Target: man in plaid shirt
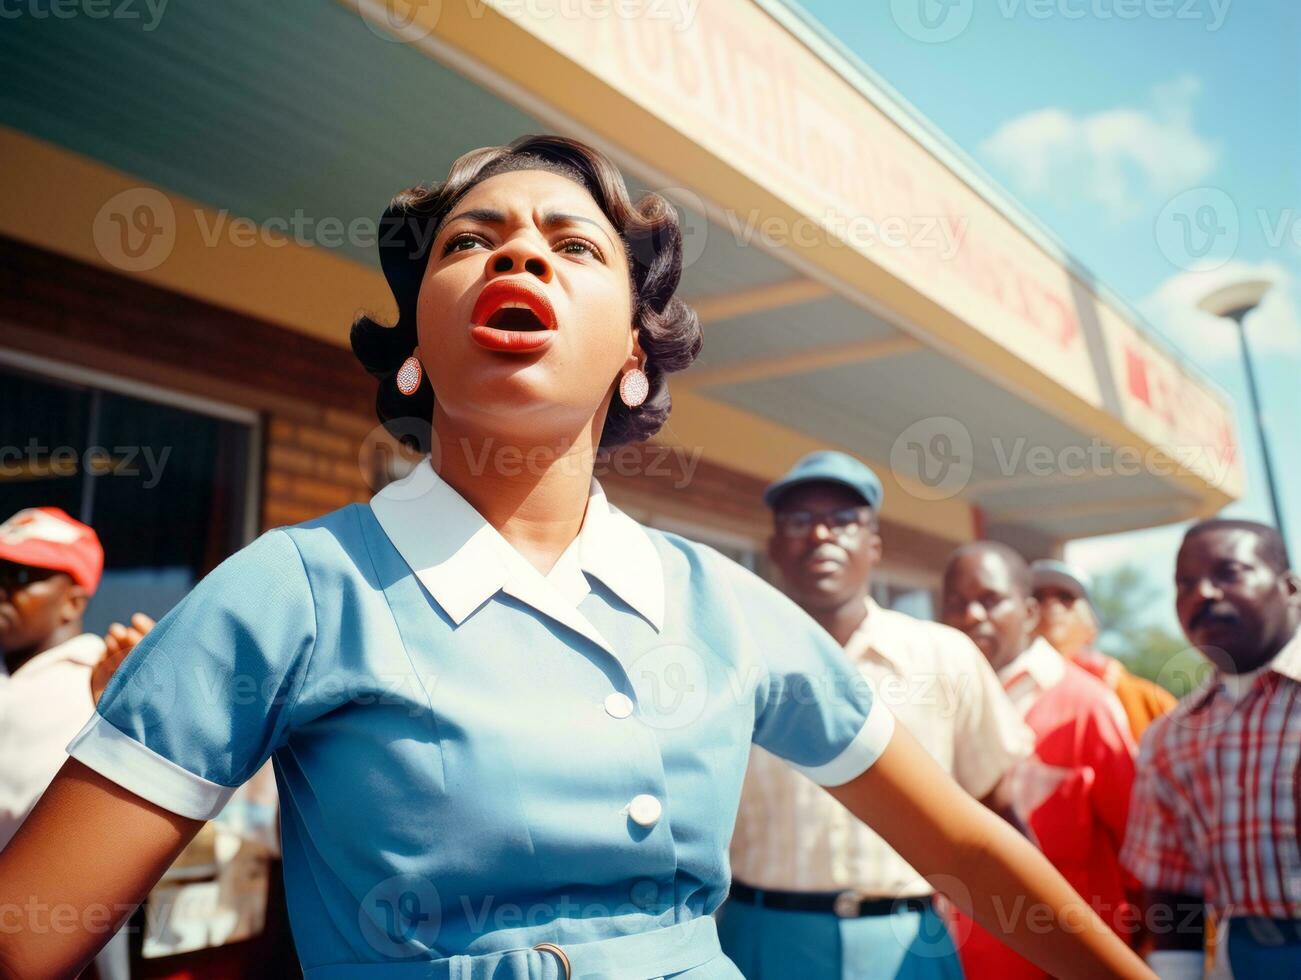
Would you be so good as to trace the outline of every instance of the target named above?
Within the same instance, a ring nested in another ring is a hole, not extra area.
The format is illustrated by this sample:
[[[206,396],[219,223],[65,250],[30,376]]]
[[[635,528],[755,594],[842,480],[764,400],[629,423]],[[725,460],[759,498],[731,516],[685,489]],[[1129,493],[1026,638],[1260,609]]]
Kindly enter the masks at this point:
[[[1150,727],[1143,738],[1122,861],[1149,891],[1149,917],[1158,944],[1148,961],[1164,980],[1202,977],[1204,969],[1202,909],[1208,906],[1227,933],[1228,958],[1236,978],[1301,977],[1301,845],[1298,836],[1301,795],[1301,579],[1289,569],[1282,540],[1275,529],[1250,521],[1214,520],[1194,525],[1185,536],[1176,565],[1177,612],[1189,641],[1207,657],[1213,669],[1208,681]]]

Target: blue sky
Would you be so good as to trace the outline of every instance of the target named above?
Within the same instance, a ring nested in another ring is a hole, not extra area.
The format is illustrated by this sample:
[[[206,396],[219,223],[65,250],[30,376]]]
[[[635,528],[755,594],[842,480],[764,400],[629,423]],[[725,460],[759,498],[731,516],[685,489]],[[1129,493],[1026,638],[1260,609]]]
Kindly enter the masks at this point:
[[[1241,361],[1231,327],[1197,312],[1192,304],[1203,292],[1237,275],[1261,275],[1277,284],[1249,322],[1294,561],[1301,552],[1301,494],[1291,493],[1301,482],[1301,220],[1301,73],[1301,6],[1290,0],[806,0],[802,5],[1044,223],[1085,266],[1142,312],[1233,398],[1247,472],[1248,492],[1228,513],[1269,521],[1269,508]],[[1095,573],[1125,562],[1139,564],[1171,599],[1169,580],[1181,529],[1167,528],[1073,543],[1067,556]],[[1211,232],[1184,240],[1175,222],[1182,211]],[[1175,625],[1168,601],[1152,613],[1159,622]]]

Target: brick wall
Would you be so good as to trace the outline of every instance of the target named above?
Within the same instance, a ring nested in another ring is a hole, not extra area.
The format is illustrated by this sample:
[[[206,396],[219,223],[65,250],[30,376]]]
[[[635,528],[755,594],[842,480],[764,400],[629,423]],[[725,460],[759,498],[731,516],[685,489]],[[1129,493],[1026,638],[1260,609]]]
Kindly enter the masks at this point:
[[[263,418],[261,528],[302,521],[371,495],[359,456],[364,437],[376,427],[373,413],[374,383],[346,349],[203,303],[0,236],[0,346],[252,409]]]

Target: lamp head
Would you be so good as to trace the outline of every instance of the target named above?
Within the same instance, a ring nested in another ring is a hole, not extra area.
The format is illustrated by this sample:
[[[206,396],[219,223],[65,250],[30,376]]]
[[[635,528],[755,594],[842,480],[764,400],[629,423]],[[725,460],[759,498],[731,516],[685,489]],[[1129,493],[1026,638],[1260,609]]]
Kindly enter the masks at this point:
[[[1197,304],[1198,309],[1216,316],[1239,320],[1258,306],[1273,284],[1269,280],[1254,279],[1237,281],[1216,289],[1201,299]]]

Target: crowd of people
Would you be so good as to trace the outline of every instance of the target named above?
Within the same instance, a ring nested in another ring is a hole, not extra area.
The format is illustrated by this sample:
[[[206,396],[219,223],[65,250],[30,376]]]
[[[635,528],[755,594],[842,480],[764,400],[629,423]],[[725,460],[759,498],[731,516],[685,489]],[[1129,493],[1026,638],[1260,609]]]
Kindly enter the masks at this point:
[[[867,466],[839,452],[807,456],[767,491],[776,526],[769,553],[789,594],[838,640],[859,670],[886,691],[890,680],[948,679],[952,697],[905,697],[889,706],[966,790],[1024,831],[1116,932],[1144,953],[1162,978],[1301,976],[1301,861],[1298,854],[1298,802],[1301,798],[1301,586],[1275,529],[1252,521],[1217,519],[1194,524],[1185,535],[1175,563],[1176,611],[1189,641],[1215,668],[1207,682],[1181,701],[1096,648],[1099,629],[1085,574],[1056,559],[1026,560],[1006,544],[981,540],[954,550],[944,571],[938,624],[882,608],[871,598],[871,575],[883,552],[878,519],[882,484]],[[933,893],[964,883],[922,880],[875,834],[779,761],[755,749],[732,845],[734,884],[722,917],[724,944],[748,977],[1042,978],[1048,976],[951,906],[940,910]]]
[[[155,626],[146,616],[87,636],[83,616],[105,562],[94,531],[54,508],[25,509],[0,528],[0,978],[74,976],[93,958],[100,976],[124,976],[119,927],[142,902],[146,920],[127,922],[128,964],[157,977],[291,976],[295,953],[308,980],[465,980],[897,978],[1188,978],[1230,970],[1236,979],[1300,975],[1301,585],[1275,528],[1220,518],[1189,527],[1173,565],[1178,621],[1212,668],[1207,682],[1178,703],[1099,652],[1086,578],[1059,561],[1031,561],[993,540],[964,544],[947,559],[934,623],[873,602],[871,577],[882,556],[882,482],[864,463],[836,451],[808,455],[765,492],[779,589],[702,543],[636,522],[608,502],[593,469],[598,450],[651,439],[669,417],[668,373],[686,368],[700,349],[700,322],[676,294],[684,259],[675,209],[652,193],[634,204],[616,167],[595,149],[559,136],[531,136],[463,155],[442,182],[398,194],[380,258],[401,314],[393,327],[359,317],[352,348],[378,385],[378,418],[444,448],[364,503],[266,533],[213,570]],[[557,465],[485,472],[473,463],[501,443],[522,454],[566,446]],[[683,696],[665,711],[657,694],[661,679]]]

